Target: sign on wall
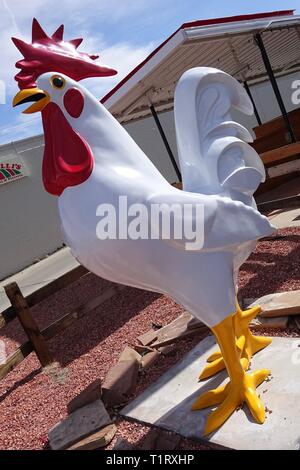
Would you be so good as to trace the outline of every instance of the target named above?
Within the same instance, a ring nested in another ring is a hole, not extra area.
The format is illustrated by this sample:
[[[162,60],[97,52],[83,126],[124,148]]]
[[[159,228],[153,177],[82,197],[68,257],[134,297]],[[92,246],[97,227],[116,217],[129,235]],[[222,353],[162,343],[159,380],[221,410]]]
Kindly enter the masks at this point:
[[[17,155],[16,156],[2,157],[0,159],[0,185],[12,182],[22,178],[28,175],[28,171],[22,159]]]

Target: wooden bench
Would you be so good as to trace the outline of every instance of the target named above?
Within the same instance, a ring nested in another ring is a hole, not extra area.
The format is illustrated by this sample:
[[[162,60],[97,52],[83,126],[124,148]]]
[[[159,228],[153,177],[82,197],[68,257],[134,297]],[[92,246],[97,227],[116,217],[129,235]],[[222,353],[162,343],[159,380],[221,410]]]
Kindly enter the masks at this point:
[[[290,159],[292,157],[300,156],[300,142],[296,142],[296,143],[289,144],[260,154],[260,156],[262,160],[265,165],[271,165],[277,162],[287,160],[285,159]]]

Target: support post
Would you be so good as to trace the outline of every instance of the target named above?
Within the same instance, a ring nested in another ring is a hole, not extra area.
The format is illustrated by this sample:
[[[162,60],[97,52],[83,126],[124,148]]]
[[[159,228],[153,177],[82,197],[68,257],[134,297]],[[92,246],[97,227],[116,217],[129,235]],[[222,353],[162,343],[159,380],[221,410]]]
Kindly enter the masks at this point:
[[[29,339],[31,343],[43,368],[44,367],[54,362],[53,356],[49,350],[47,343],[45,339],[42,335],[30,311],[29,307],[18,286],[14,281],[13,283],[9,284],[4,287],[6,294],[16,312],[21,324]]]
[[[290,122],[289,117],[287,112],[280,92],[271,64],[265,47],[263,41],[261,34],[257,33],[254,37],[257,44],[260,50],[262,58],[274,92],[279,106],[292,143],[296,143],[296,139]]]
[[[251,101],[253,106],[254,112],[257,122],[259,126],[262,125],[262,122],[256,106],[253,96],[250,90],[250,88],[246,80],[244,83],[244,87]]]
[[[176,161],[169,144],[166,136],[163,129],[156,111],[152,103],[150,106],[150,110],[151,112],[160,134],[171,161],[174,169],[178,178],[180,182],[182,181],[182,177]]]

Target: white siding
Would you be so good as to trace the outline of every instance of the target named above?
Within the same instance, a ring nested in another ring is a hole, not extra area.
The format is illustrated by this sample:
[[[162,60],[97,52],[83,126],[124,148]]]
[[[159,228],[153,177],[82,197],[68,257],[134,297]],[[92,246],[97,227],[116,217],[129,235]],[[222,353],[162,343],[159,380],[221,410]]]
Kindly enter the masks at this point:
[[[177,177],[169,156],[167,152],[154,120],[152,116],[131,123],[127,123],[124,127],[146,154],[153,162],[164,176],[171,182],[177,181]],[[176,139],[173,111],[159,114],[159,118],[173,153],[173,154],[178,162]]]

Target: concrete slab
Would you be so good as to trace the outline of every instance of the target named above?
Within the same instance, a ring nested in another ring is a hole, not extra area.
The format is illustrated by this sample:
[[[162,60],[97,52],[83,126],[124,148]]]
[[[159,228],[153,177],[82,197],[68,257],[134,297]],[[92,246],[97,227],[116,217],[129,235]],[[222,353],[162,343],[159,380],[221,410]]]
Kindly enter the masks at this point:
[[[17,282],[24,296],[26,296],[38,289],[48,284],[54,280],[70,271],[79,265],[78,261],[73,257],[69,249],[70,248],[63,248],[57,252],[38,262],[18,273],[0,282],[0,312],[4,311],[10,304],[4,291],[3,286],[13,281]]]
[[[282,338],[276,337],[270,346],[253,357],[251,369],[270,368],[272,372],[272,378],[270,382],[266,382],[260,386],[258,390],[268,411],[266,422],[262,425],[255,423],[246,407],[235,412],[221,428],[210,436],[207,440],[229,448],[238,449],[290,449],[300,449],[300,338]],[[191,411],[191,406],[193,402],[200,393],[219,386],[226,378],[225,371],[207,381],[199,383],[196,378],[202,369],[209,354],[216,350],[215,341],[211,335],[202,341],[180,362],[174,366],[140,396],[122,410],[121,414],[137,421],[155,425],[165,429],[174,431],[184,437],[197,439],[201,439],[206,418],[211,410]]]
[[[297,208],[295,209],[288,210],[288,209],[276,212],[269,217],[270,220],[272,224],[273,225],[278,229],[280,229],[290,227],[296,227],[300,226],[300,209]]]

